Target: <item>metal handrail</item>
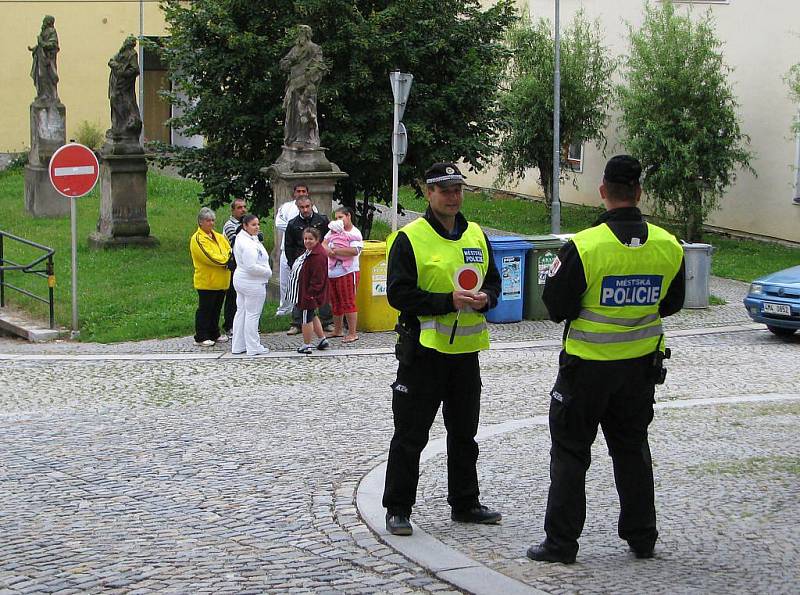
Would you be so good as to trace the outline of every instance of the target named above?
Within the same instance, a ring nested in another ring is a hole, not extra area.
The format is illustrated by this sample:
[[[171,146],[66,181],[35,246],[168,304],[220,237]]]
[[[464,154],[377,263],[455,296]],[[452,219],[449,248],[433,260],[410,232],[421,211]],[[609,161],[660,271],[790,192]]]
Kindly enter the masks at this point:
[[[55,329],[54,308],[54,291],[55,281],[53,259],[54,249],[0,230],[0,307],[5,307],[5,287],[16,291],[33,299],[49,305],[49,325],[51,329]],[[44,298],[29,291],[6,282],[5,275],[7,271],[19,271],[47,279],[48,287],[48,298]],[[20,264],[5,258],[4,253],[4,241],[6,237],[10,239],[44,251],[43,255],[26,264]],[[37,270],[33,268],[46,260],[44,269]]]

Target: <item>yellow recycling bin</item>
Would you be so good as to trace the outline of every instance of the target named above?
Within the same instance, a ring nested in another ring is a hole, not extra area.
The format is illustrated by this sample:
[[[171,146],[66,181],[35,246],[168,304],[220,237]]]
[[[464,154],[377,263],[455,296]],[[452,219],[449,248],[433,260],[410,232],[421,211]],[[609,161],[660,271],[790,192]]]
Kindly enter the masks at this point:
[[[360,281],[356,296],[356,304],[358,312],[358,329],[366,331],[385,331],[394,329],[398,316],[398,311],[389,305],[387,297],[387,270],[386,243],[382,241],[366,240],[360,256]]]

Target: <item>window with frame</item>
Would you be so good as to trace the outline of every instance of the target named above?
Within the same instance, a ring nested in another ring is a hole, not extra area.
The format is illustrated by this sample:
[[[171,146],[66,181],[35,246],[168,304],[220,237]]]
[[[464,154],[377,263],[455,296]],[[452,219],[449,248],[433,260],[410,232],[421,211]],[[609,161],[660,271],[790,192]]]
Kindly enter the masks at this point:
[[[566,148],[566,159],[567,165],[573,172],[581,173],[583,168],[584,148],[582,143],[570,143]]]

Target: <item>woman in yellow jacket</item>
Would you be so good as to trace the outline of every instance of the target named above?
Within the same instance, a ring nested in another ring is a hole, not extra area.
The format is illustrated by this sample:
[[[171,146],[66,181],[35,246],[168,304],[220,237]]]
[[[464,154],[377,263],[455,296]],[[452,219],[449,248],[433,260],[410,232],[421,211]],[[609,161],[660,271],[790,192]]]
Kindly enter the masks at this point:
[[[199,303],[195,317],[195,346],[212,346],[217,342],[227,342],[229,337],[220,333],[219,320],[225,294],[230,284],[230,272],[226,265],[232,250],[226,237],[213,229],[216,219],[215,212],[204,206],[198,214],[198,228],[190,240],[190,251],[194,268],[193,282],[199,298]]]

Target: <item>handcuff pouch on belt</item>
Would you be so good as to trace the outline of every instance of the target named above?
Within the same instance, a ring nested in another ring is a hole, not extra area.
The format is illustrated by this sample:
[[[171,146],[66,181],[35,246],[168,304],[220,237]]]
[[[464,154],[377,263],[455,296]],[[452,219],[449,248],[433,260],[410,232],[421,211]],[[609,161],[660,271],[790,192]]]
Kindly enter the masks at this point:
[[[660,337],[655,350],[652,355],[651,366],[651,378],[656,385],[664,384],[667,373],[667,369],[664,365],[664,360],[671,358],[671,352],[670,348],[666,347],[663,353],[660,348],[664,338],[663,333]]]
[[[417,352],[417,348],[419,343],[419,332],[409,328],[398,322],[394,329],[398,335],[397,343],[395,345],[395,355],[400,364],[411,365]]]

